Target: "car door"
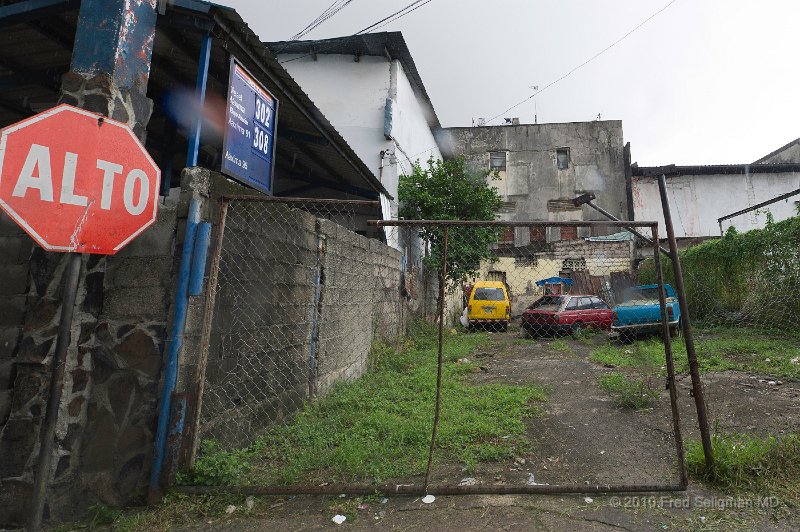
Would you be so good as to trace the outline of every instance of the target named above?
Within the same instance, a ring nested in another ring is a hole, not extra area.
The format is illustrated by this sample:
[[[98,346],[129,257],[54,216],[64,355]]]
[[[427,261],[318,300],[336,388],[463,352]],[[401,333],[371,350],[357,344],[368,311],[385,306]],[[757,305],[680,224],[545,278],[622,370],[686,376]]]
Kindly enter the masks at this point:
[[[562,325],[571,325],[575,322],[578,315],[578,311],[577,310],[580,297],[566,296],[569,298],[564,307],[564,311],[560,313],[561,318],[558,322]]]
[[[590,297],[580,297],[578,300],[576,320],[586,325],[593,325],[595,320],[592,305],[592,301]]]
[[[594,318],[597,327],[603,329],[609,329],[612,321],[612,311],[608,304],[598,297],[592,297]]]

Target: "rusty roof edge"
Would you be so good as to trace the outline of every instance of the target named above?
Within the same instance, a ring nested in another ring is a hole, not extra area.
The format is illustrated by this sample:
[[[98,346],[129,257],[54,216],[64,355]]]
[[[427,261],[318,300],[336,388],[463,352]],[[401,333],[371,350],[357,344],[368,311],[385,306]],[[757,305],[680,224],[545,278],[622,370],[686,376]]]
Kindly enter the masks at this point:
[[[796,163],[762,164],[734,164],[712,165],[675,165],[653,166],[639,166],[635,164],[631,166],[633,177],[656,177],[663,174],[667,177],[686,175],[727,175],[765,173],[795,173],[800,172],[800,164]]]
[[[240,33],[242,42],[237,44],[247,52],[249,47],[250,59],[258,65],[266,76],[281,90],[294,100],[299,112],[307,118],[331,144],[334,148],[366,183],[369,187],[391,199],[395,199],[352,148],[286,70],[282,67],[273,54],[233,8],[201,0],[171,0],[169,7],[184,9],[212,17],[221,29],[236,39],[236,33]]]

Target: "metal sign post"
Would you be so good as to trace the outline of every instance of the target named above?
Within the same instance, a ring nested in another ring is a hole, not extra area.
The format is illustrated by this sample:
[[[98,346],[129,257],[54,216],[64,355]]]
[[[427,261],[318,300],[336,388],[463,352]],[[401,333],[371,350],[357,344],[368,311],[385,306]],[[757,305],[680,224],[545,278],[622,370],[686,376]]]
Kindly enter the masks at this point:
[[[65,257],[68,262],[65,274],[60,320],[52,363],[50,385],[45,417],[40,432],[40,446],[35,473],[28,527],[28,531],[40,530],[48,483],[52,469],[53,448],[55,441],[55,432],[63,389],[67,349],[70,343],[72,322],[82,260],[82,254],[72,252]]]

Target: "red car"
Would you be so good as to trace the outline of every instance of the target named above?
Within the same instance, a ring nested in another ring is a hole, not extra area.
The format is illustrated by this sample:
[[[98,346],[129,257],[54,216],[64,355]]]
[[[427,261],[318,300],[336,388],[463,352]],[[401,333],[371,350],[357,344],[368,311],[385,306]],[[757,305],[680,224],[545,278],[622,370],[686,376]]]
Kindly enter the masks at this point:
[[[529,333],[554,332],[574,332],[583,327],[591,327],[601,329],[610,329],[612,321],[612,310],[603,300],[594,295],[585,295],[564,294],[560,295],[545,295],[528,307],[522,315],[522,328]]]

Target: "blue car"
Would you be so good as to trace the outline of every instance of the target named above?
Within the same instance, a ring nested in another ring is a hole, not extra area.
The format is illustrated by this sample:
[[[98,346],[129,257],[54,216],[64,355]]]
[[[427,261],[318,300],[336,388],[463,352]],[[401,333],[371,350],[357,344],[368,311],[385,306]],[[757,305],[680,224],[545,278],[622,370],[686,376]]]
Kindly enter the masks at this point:
[[[630,287],[623,292],[622,302],[613,308],[611,330],[619,333],[622,338],[631,339],[641,333],[660,333],[662,327],[658,284]],[[671,335],[675,335],[680,331],[681,317],[677,296],[673,287],[665,283],[667,317]]]

